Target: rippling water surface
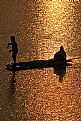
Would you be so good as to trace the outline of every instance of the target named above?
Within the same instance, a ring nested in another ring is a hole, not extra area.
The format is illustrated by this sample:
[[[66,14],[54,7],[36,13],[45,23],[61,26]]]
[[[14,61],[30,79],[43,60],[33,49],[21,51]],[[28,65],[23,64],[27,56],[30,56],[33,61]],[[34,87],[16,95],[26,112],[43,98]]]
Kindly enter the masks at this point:
[[[81,5],[80,1],[66,1],[44,0],[12,0],[14,1],[8,0],[1,0],[1,17],[0,24],[1,22],[0,33],[0,94],[0,121],[81,121],[81,57],[81,43]],[[58,51],[60,46],[63,45],[67,54],[67,58],[78,58],[73,60],[73,65],[70,67],[66,67],[66,69],[59,72],[55,71],[55,69],[51,68],[37,69],[17,71],[16,70],[15,74],[5,69],[5,64],[12,63],[11,55],[7,49],[7,44],[10,40],[11,35],[15,36],[18,44],[19,52],[17,57],[17,61],[20,62],[45,59],[46,60],[52,58],[56,51]]]

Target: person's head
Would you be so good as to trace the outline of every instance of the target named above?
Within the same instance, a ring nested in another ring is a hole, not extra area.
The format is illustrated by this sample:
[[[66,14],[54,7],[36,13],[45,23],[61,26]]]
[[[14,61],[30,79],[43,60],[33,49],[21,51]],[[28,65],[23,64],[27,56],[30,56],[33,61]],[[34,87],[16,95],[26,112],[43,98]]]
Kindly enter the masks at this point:
[[[13,42],[15,41],[15,37],[13,36],[10,37],[12,43]]]
[[[64,47],[62,45],[60,48],[60,51],[63,51],[64,49]]]

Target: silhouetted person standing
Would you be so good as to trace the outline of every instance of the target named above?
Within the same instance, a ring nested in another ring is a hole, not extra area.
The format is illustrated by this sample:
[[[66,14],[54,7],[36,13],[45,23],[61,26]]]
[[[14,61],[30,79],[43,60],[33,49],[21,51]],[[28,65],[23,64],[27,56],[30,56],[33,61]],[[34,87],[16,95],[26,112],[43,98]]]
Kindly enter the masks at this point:
[[[64,47],[62,45],[60,48],[60,51],[56,52],[56,54],[54,56],[54,60],[57,61],[66,61],[66,52],[64,51]]]
[[[12,52],[12,56],[14,64],[16,63],[16,58],[18,51],[17,44],[15,40],[15,38],[16,37],[12,36],[9,38],[11,39],[11,43],[8,43],[7,49],[10,45],[12,46],[12,50],[9,51]]]

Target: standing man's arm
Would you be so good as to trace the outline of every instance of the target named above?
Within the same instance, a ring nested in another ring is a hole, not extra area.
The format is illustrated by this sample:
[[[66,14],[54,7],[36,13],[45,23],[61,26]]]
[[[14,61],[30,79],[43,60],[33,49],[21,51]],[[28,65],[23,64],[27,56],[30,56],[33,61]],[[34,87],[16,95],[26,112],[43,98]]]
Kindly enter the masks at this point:
[[[12,45],[12,43],[8,43],[7,49],[9,46],[10,45]]]

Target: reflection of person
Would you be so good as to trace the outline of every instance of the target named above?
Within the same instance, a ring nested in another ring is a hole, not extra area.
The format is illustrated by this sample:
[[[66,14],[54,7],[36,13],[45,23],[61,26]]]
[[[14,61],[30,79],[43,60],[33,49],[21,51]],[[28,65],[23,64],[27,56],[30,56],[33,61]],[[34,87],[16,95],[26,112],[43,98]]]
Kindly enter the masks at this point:
[[[61,66],[61,64],[58,68],[58,66],[54,66],[54,72],[58,77],[59,75],[59,82],[62,82],[63,80],[64,75],[65,77],[66,71],[66,66]]]
[[[12,57],[15,65],[16,61],[16,56],[18,52],[17,44],[15,40],[15,38],[16,37],[12,36],[9,38],[11,39],[11,43],[8,43],[7,49],[9,46],[10,45],[12,45],[12,50],[10,50],[10,53],[12,51]]]
[[[66,52],[64,51],[64,47],[62,45],[60,48],[60,51],[56,52],[54,56],[54,60],[57,61],[65,61],[66,59]]]

